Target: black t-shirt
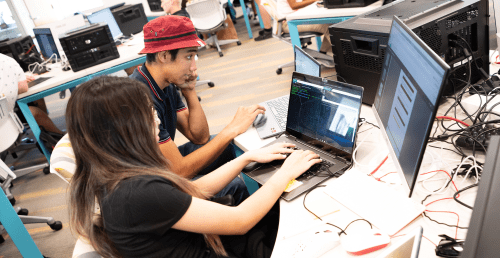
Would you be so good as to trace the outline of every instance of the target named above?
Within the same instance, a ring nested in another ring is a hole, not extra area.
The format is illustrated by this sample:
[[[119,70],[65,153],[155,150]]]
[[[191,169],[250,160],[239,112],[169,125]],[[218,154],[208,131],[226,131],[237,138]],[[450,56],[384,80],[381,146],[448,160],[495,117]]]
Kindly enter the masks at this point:
[[[118,251],[125,257],[203,257],[207,248],[203,235],[194,233],[176,230],[171,228],[186,212],[193,197],[172,186],[171,182],[161,176],[139,176],[122,181],[114,191],[103,199],[101,209],[105,229]]]

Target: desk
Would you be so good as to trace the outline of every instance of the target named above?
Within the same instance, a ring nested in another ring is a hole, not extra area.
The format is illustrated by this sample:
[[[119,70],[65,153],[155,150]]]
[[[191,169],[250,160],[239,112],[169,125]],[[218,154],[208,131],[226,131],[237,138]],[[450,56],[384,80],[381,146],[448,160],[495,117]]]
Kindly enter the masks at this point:
[[[109,74],[137,65],[144,63],[147,56],[137,54],[144,48],[143,35],[137,35],[131,41],[123,44],[118,47],[120,57],[116,59],[76,72],[70,71],[63,71],[60,69],[54,70],[40,76],[43,77],[52,77],[52,78],[32,87],[25,93],[19,95],[17,102],[21,111],[25,117],[30,127],[38,142],[40,142],[40,129],[31,112],[27,104],[31,102],[66,89],[72,88],[97,76]],[[39,144],[48,161],[50,161],[50,155],[43,144]]]
[[[346,20],[355,16],[372,10],[381,6],[382,6],[383,1],[381,0],[365,7],[349,8],[326,9],[328,8],[318,7],[315,3],[301,9],[297,10],[297,11],[286,16],[287,21],[290,35],[293,45],[301,46],[299,35],[298,31],[297,26],[303,24],[329,24],[338,23]],[[318,50],[320,46],[318,42]]]
[[[303,207],[304,194],[291,202],[280,200],[280,223],[276,242],[272,257],[276,258],[283,257],[289,257],[290,243],[299,238],[301,233],[323,225],[328,222],[343,228],[351,221],[359,217],[340,204],[335,202],[341,210],[323,217],[323,222],[316,219]],[[363,132],[370,126],[362,126],[358,131],[357,145],[361,144],[356,156],[358,162],[362,165],[355,165],[348,173],[355,170],[369,173],[379,164],[388,152],[378,129],[373,129]],[[419,257],[435,257],[435,247],[431,242],[438,244],[440,239],[439,234],[445,234],[455,237],[455,229],[436,224],[420,216],[396,235],[401,235],[411,231],[420,224],[424,229],[423,234],[427,239],[422,239]],[[251,127],[243,134],[233,139],[236,145],[245,151],[256,149],[270,143],[273,139],[260,140],[255,128]],[[466,227],[470,219],[471,211],[451,200],[445,200],[429,206],[429,210],[456,211],[460,216],[460,226]],[[435,149],[427,148],[421,172],[439,169],[442,167],[434,167],[434,163],[428,164],[425,162],[434,159],[426,153],[436,153]],[[453,214],[437,214],[431,214],[434,219],[456,225],[457,217]],[[306,205],[311,202],[327,198],[321,189],[317,188],[307,196]],[[351,257],[340,245],[321,257]],[[422,190],[422,184],[418,182],[412,197],[415,201],[420,202],[428,194]],[[370,106],[363,105],[360,117],[364,118],[373,123],[376,123]],[[461,198],[464,202],[470,204],[474,203],[477,188],[469,192],[463,194]],[[399,183],[399,177],[395,174],[383,178],[388,182]],[[431,182],[426,186],[434,190],[442,185],[443,181]],[[389,164],[384,164],[384,170],[379,172],[381,176],[389,172],[394,168]],[[452,197],[452,190],[447,190],[443,196],[434,196],[429,200],[434,200],[444,197]],[[362,256],[363,257],[377,257],[384,249]],[[438,116],[442,114],[452,103],[439,107]],[[458,229],[458,238],[464,239],[467,231]],[[353,223],[350,227],[367,227],[364,223]],[[460,183],[462,179],[454,179],[459,189],[463,187]],[[438,150],[439,155],[445,155],[451,157],[448,152]],[[448,168],[456,166],[457,162],[447,160],[451,164]],[[327,185],[336,179],[331,179],[323,183]],[[390,243],[397,243],[398,239],[394,238]],[[444,174],[436,177],[443,178]],[[333,226],[332,230],[337,231]],[[470,183],[466,181],[466,186]]]

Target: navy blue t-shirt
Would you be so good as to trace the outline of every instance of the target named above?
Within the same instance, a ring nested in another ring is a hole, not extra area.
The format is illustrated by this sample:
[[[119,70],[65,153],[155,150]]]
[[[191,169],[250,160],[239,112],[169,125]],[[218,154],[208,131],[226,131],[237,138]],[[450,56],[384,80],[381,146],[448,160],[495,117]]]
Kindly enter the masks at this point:
[[[159,138],[159,144],[162,144],[174,139],[176,130],[177,120],[177,112],[178,112],[188,109],[182,101],[180,95],[173,84],[171,84],[163,90],[161,90],[147,69],[145,63],[139,68],[134,70],[134,72],[128,77],[137,80],[145,84],[150,90],[159,119],[161,120]]]

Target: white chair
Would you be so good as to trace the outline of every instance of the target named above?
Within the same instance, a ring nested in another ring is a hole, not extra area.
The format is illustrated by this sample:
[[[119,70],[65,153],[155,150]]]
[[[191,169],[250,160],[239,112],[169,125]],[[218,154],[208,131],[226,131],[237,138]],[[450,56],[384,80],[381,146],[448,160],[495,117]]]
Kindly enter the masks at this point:
[[[289,33],[282,33],[282,24],[286,19],[286,17],[279,17],[277,9],[277,0],[262,0],[261,3],[262,5],[273,19],[273,37],[291,45],[292,45],[290,35]],[[322,35],[321,33],[312,31],[307,31],[303,32],[299,32],[299,36],[302,46],[303,50],[319,61],[323,66],[330,67],[334,67],[334,63],[332,58],[333,57],[303,47],[311,44],[311,39],[315,37],[318,41]],[[278,75],[282,73],[282,69],[285,67],[289,67],[294,66],[294,61],[292,61],[278,66],[276,72]]]
[[[189,14],[194,26],[199,33],[206,33],[210,35],[209,39],[205,41],[208,44],[214,44],[216,47],[221,58],[223,54],[219,46],[232,43],[237,43],[237,45],[241,45],[240,39],[220,40],[220,42],[217,38],[216,32],[225,29],[229,25],[225,22],[227,17],[224,8],[219,0],[201,0],[190,3],[186,7],[186,9]]]
[[[18,90],[17,82],[9,81],[3,77],[0,86],[0,135],[2,135],[2,139],[0,142],[0,152],[4,151],[11,147],[16,141],[24,129],[23,125],[15,113],[13,112]],[[28,210],[17,207],[15,209],[19,216],[23,224],[42,223],[46,223],[54,230],[59,230],[63,227],[61,221],[56,221],[51,217],[25,216],[28,214]],[[15,200],[10,191],[10,187],[12,187],[12,182],[17,176],[0,158],[0,181],[2,182],[0,186],[11,203],[14,204]],[[4,241],[1,235],[4,229],[0,222],[0,243]]]

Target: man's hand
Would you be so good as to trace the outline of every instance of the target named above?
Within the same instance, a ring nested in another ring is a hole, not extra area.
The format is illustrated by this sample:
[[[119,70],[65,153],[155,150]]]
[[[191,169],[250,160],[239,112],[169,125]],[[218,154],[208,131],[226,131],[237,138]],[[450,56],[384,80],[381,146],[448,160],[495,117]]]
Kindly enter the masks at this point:
[[[26,80],[22,80],[24,81],[19,81],[18,84],[18,94],[21,94],[27,92],[29,87],[28,85],[28,81]]]
[[[196,72],[194,72],[191,74],[184,75],[186,76],[186,80],[184,84],[178,85],[177,86],[182,90],[194,90],[196,85],[197,78],[198,76]]]
[[[237,134],[234,136],[244,133],[253,122],[258,114],[265,114],[265,107],[258,105],[253,105],[246,107],[239,107],[231,123],[226,126],[225,130],[229,130],[231,132]]]

